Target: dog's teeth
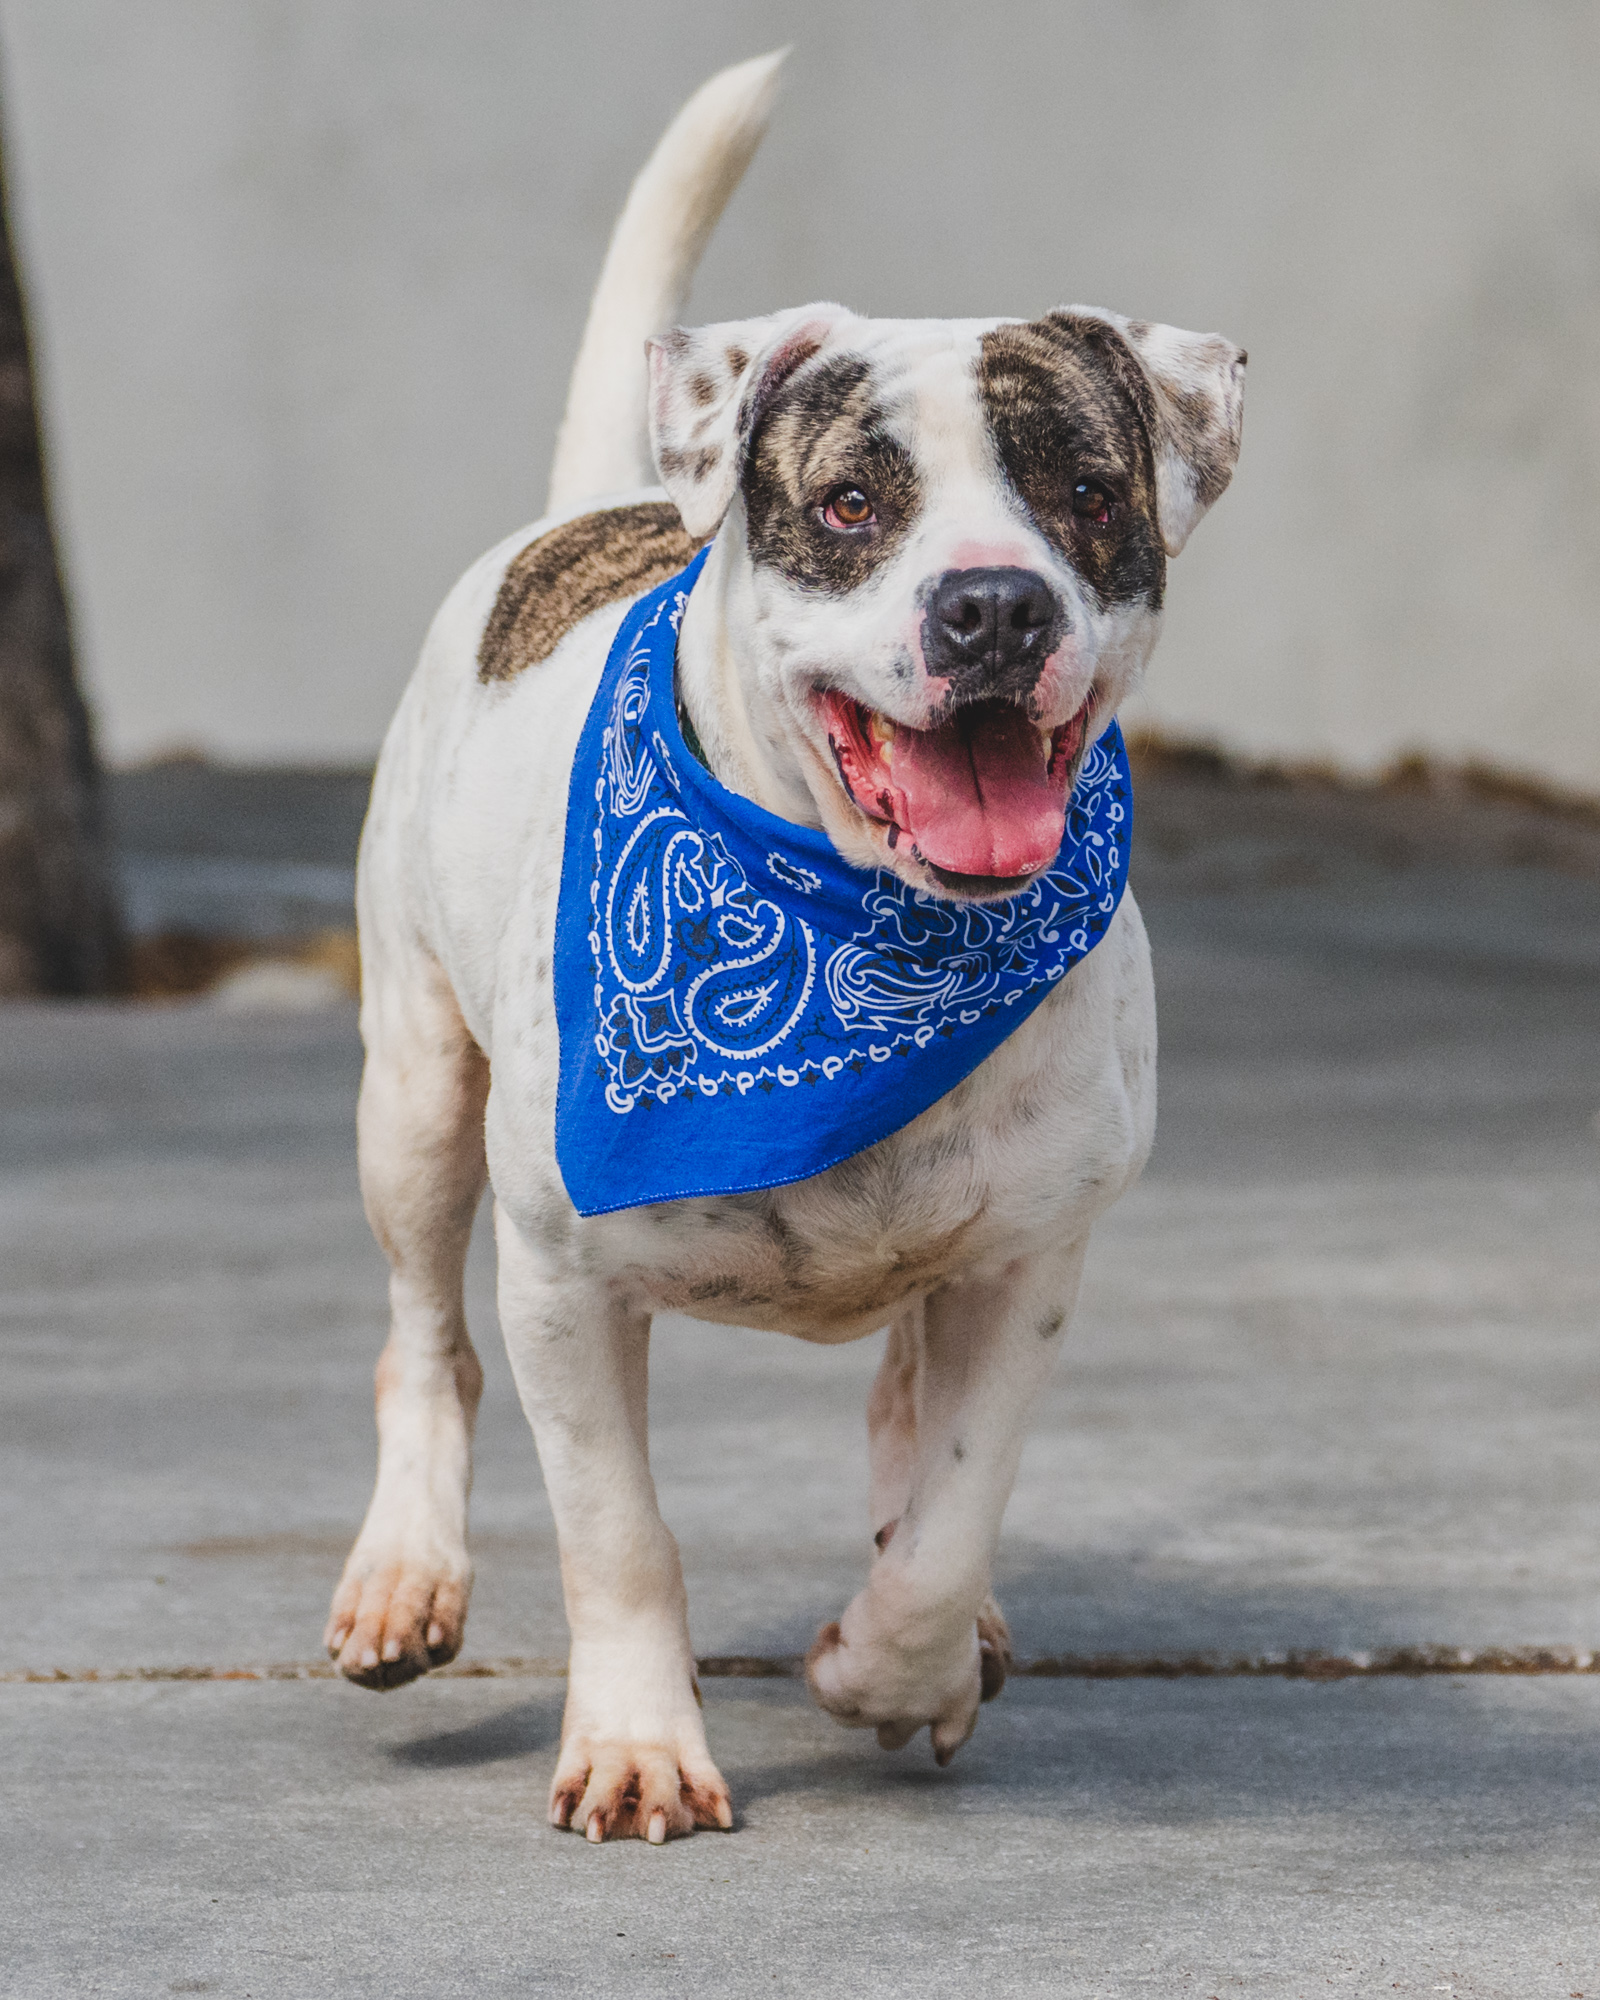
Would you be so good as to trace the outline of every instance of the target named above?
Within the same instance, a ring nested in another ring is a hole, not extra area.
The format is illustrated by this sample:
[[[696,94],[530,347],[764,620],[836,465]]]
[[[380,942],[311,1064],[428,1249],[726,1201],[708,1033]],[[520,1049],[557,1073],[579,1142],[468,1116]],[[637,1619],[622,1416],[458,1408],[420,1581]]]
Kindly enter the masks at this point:
[[[895,725],[879,712],[873,711],[869,715],[868,732],[871,740],[879,746],[879,755],[885,754],[895,738]]]
[[[1047,759],[1053,754],[1054,746],[1054,730],[1051,725],[1040,723],[1035,725]]]

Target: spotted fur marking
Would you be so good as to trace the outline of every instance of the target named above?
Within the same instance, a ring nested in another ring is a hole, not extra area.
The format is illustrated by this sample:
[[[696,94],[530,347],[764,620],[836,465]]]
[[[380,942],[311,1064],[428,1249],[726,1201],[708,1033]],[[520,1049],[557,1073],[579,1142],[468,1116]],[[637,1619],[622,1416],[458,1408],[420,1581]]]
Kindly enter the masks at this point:
[[[1215,398],[1196,388],[1173,393],[1164,412],[1166,433],[1174,450],[1191,467],[1195,480],[1197,498],[1203,507],[1210,507],[1230,483],[1238,450],[1237,438],[1219,417]]]
[[[699,545],[686,532],[673,504],[658,500],[590,513],[559,525],[524,548],[509,565],[478,649],[478,679],[485,684],[508,681],[547,658],[574,627],[608,604],[640,595],[684,568]]]

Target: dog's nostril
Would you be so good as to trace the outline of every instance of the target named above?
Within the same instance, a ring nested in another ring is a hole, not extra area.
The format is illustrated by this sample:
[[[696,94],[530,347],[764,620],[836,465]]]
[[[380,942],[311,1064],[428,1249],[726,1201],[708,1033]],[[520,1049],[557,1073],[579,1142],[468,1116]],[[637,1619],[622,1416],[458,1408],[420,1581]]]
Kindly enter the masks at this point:
[[[969,634],[977,631],[984,621],[983,609],[969,598],[963,602],[952,622],[956,630],[964,634]]]

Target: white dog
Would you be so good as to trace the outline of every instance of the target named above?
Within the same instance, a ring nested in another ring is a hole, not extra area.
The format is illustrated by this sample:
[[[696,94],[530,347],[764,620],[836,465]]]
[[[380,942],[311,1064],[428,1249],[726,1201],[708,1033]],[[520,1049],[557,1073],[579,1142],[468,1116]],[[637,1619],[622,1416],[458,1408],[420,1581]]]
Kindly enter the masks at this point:
[[[345,1676],[369,1688],[398,1685],[459,1651],[471,1579],[466,1533],[470,1443],[482,1376],[462,1314],[463,1258],[486,1176],[494,1189],[501,1322],[555,1513],[571,1639],[570,1679],[550,1816],[597,1839],[732,1826],[730,1795],[706,1747],[677,1548],[657,1509],[645,1442],[650,1315],[663,1309],[835,1343],[890,1327],[868,1410],[875,1553],[865,1587],[811,1649],[807,1678],[820,1705],[896,1748],[926,1724],[944,1764],[1003,1682],[1010,1644],[988,1578],[1028,1414],[1074,1304],[1090,1224],[1138,1175],[1154,1135],[1155,1021],[1146,934],[1126,895],[1097,943],[957,1082],[875,1142],[802,1179],[579,1213],[558,1162],[557,926],[571,775],[581,735],[628,607],[710,544],[677,634],[678,749],[725,788],[935,920],[971,924],[1022,904],[1056,862],[1074,784],[1153,647],[1169,557],[1228,482],[1239,445],[1244,354],[1229,342],[1075,307],[1029,322],[872,322],[828,303],[699,330],[671,329],[703,243],[765,128],[777,57],[720,74],[682,112],[636,183],[613,240],[573,380],[547,515],[473,566],[440,610],[382,753],[360,859],[365,1068],[358,1120],[369,1219],[391,1266],[392,1332],[376,1372],[380,1461],[374,1499],[334,1599],[326,1641]]]

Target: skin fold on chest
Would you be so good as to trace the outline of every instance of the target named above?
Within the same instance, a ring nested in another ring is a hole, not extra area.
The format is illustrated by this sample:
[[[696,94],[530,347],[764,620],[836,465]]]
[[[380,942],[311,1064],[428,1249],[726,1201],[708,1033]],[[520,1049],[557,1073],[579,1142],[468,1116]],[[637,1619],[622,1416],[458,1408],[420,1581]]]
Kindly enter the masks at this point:
[[[1088,961],[972,1076],[901,1131],[810,1180],[754,1193],[661,1204],[581,1224],[572,1246],[582,1260],[600,1265],[645,1308],[778,1331],[825,1343],[857,1339],[883,1325],[909,1300],[1036,1253],[1086,1227],[1126,1186],[1145,1158],[1153,1115],[1153,1044],[1140,991],[1142,928],[1131,910],[1097,966]]]

